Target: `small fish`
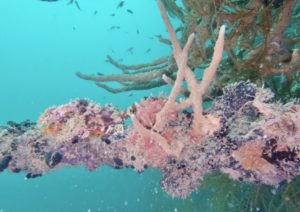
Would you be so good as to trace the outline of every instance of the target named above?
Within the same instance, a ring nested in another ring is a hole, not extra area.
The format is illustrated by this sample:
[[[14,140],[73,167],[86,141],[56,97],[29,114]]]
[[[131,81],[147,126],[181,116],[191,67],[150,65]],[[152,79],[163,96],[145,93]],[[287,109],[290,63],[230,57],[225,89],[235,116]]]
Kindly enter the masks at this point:
[[[76,1],[78,0],[71,0],[66,4],[69,5],[74,3],[78,10],[82,10],[81,9],[78,2]],[[40,0],[40,1],[55,2],[60,1],[58,0]]]
[[[140,32],[138,28],[136,31],[137,34],[140,34]]]
[[[96,9],[93,14],[94,15],[96,15],[98,12]]]
[[[131,54],[133,54],[133,52],[134,48],[132,47],[129,48],[125,51]]]
[[[133,96],[133,93],[131,93],[128,95],[129,97]]]
[[[100,72],[97,72],[98,77],[99,76],[103,76],[104,74]]]
[[[117,4],[117,9],[123,7],[125,2],[124,1],[120,1],[118,5]]]
[[[109,16],[115,16],[115,13],[113,13]]]
[[[126,10],[126,11],[131,14],[133,14],[133,11],[129,9]]]
[[[75,0],[75,4],[78,10],[82,10],[81,9],[78,2]]]
[[[151,48],[148,48],[145,52],[144,54],[148,54],[151,50]]]
[[[176,33],[183,30],[185,28],[181,26],[182,27],[178,27],[175,31]]]
[[[74,26],[72,28],[74,32],[76,29],[76,27]]]
[[[113,30],[120,29],[120,26],[112,26],[108,29],[109,31]]]
[[[76,1],[78,0],[70,0],[67,4],[69,5],[74,3],[78,10],[82,10],[81,9],[78,2]]]
[[[159,40],[160,42],[168,45],[172,45],[171,41],[168,39],[164,38],[160,35],[156,35],[156,36]]]

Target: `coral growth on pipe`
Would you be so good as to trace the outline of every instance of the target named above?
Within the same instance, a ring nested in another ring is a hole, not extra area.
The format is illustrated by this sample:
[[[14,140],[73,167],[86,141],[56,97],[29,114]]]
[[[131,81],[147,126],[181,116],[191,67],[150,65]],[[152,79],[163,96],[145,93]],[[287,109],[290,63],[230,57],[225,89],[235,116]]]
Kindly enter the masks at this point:
[[[260,184],[276,185],[284,180],[288,180],[300,175],[300,105],[296,102],[291,102],[285,105],[270,102],[273,94],[268,90],[260,88],[246,81],[226,86],[223,95],[214,100],[212,108],[204,113],[220,117],[220,127],[213,133],[202,136],[200,142],[192,142],[190,133],[194,114],[186,111],[170,115],[162,131],[152,135],[151,129],[162,106],[166,103],[166,99],[160,98],[149,98],[144,100],[139,104],[133,105],[131,109],[123,112],[109,105],[101,106],[86,100],[75,100],[67,104],[51,108],[42,114],[37,124],[26,122],[18,124],[10,121],[7,126],[0,127],[0,171],[7,169],[13,172],[27,172],[27,178],[33,178],[65,166],[73,166],[84,165],[89,170],[94,170],[103,165],[108,165],[117,169],[124,168],[132,168],[141,173],[146,168],[159,168],[163,171],[162,188],[171,195],[184,198],[197,189],[204,175],[211,172],[220,171],[226,173],[235,180]],[[124,122],[128,117],[129,111],[134,112],[140,126],[127,126]],[[161,137],[167,141],[168,152],[160,142]]]
[[[201,105],[203,95],[208,92],[208,87],[213,78],[222,55],[225,28],[221,27],[210,67],[205,71],[203,79],[199,84],[187,64],[188,56],[188,50],[193,40],[193,33],[185,46],[182,50],[166,15],[163,5],[159,4],[163,17],[171,36],[175,59],[179,69],[172,91],[168,99],[161,97],[155,97],[144,99],[138,104],[133,104],[127,111],[122,111],[111,105],[102,106],[85,99],[72,101],[66,104],[47,109],[40,117],[37,124],[27,121],[19,124],[12,122],[0,127],[0,171],[7,169],[13,172],[27,172],[27,178],[34,178],[65,166],[73,166],[84,165],[91,171],[103,165],[108,165],[117,169],[124,168],[132,168],[141,173],[145,168],[158,168],[163,172],[163,178],[161,184],[164,190],[171,196],[185,198],[198,188],[205,174],[218,171],[226,173],[235,180],[258,184],[275,185],[285,180],[289,180],[300,175],[300,106],[298,101],[292,101],[285,105],[272,102],[273,94],[269,89],[260,88],[249,82],[244,81],[226,86],[223,95],[213,100],[212,107],[208,110],[204,111]],[[180,92],[183,79],[187,82],[190,95],[184,100],[177,103],[176,98]],[[132,118],[133,126],[126,125],[125,120]]]

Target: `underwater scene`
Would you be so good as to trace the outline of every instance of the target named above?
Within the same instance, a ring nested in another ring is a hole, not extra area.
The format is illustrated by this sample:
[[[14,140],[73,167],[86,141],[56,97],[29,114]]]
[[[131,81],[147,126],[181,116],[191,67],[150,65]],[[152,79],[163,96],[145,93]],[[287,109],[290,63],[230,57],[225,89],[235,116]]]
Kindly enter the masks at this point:
[[[232,212],[296,212],[300,211],[300,0],[82,0],[0,0],[0,9],[0,212],[94,212],[98,211],[161,212]]]

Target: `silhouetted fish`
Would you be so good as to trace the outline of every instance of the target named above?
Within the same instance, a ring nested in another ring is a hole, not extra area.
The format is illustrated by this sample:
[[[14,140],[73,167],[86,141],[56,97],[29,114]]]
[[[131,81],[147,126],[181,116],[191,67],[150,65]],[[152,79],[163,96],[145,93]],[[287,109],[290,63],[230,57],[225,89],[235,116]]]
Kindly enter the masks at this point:
[[[160,35],[156,35],[156,36],[159,40],[160,42],[168,45],[171,45],[171,41],[168,39],[164,38]]]
[[[129,48],[125,51],[131,54],[133,54],[133,52],[134,48],[132,47]]]
[[[68,4],[73,4],[74,3],[78,10],[82,10],[81,9],[78,2],[76,1],[78,0],[71,0],[66,4],[70,5]],[[56,2],[61,0],[39,0],[41,1],[52,2]]]
[[[111,30],[109,31],[113,30],[120,29],[120,26],[112,26],[107,30]]]
[[[131,14],[133,14],[133,11],[129,9],[126,10],[126,11]]]
[[[185,28],[181,26],[179,27],[175,30],[176,33],[183,30]]]
[[[151,50],[151,48],[150,48],[146,50],[144,54],[148,54]]]
[[[118,5],[117,4],[117,9],[123,7],[125,2],[124,1],[120,1]]]
[[[70,5],[71,4],[75,4],[75,6],[76,6],[78,10],[82,10],[81,9],[78,2],[76,1],[78,0],[71,0],[66,4]]]

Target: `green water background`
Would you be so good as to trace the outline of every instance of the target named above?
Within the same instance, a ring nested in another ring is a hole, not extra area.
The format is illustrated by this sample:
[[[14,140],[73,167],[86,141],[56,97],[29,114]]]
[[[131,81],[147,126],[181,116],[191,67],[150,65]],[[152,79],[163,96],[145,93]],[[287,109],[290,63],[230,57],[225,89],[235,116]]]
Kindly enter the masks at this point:
[[[156,95],[162,92],[168,92],[168,87],[144,91],[117,94],[113,95],[89,83],[75,77],[74,72],[79,70],[85,73],[93,73],[100,72],[104,74],[121,73],[116,69],[104,61],[108,53],[117,59],[122,59],[125,64],[135,64],[149,62],[159,57],[169,55],[171,51],[170,47],[159,43],[155,36],[159,34],[167,37],[167,33],[154,0],[128,0],[122,9],[115,9],[120,0],[78,0],[82,10],[78,11],[74,5],[66,6],[67,0],[52,3],[35,0],[0,0],[0,88],[1,92],[0,111],[0,124],[5,124],[8,120],[19,121],[29,119],[35,121],[42,112],[48,107],[65,103],[72,99],[87,97],[101,104],[110,103],[125,109],[134,102],[145,96]],[[24,212],[85,211],[209,211],[212,205],[206,204],[208,190],[195,194],[185,200],[173,199],[164,193],[160,188],[159,181],[162,174],[157,170],[149,170],[144,173],[139,174],[131,170],[114,170],[108,167],[103,167],[93,172],[88,172],[82,167],[68,167],[33,180],[25,180],[25,173],[14,174],[7,172],[0,173],[0,212],[11,212],[20,211]],[[110,26],[121,26],[120,30],[109,31]],[[132,55],[126,52],[129,47],[135,47]],[[152,48],[149,54],[144,53],[148,48]],[[129,14],[126,9],[132,10],[134,14]],[[110,15],[115,12],[115,16]]]

